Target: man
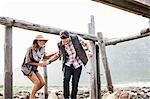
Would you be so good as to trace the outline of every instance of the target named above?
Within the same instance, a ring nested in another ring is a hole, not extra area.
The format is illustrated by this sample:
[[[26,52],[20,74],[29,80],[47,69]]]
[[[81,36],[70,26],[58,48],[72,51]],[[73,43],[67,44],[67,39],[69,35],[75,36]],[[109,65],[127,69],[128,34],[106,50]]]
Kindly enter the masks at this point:
[[[88,60],[86,53],[87,52],[88,56],[91,57],[93,56],[91,45],[85,40],[81,37],[77,35],[69,35],[71,34],[67,31],[62,31],[61,33],[60,31],[60,36],[61,40],[58,44],[59,51],[57,53],[51,60],[52,61],[54,61],[59,58],[61,59],[62,56],[63,60],[63,67],[62,69],[64,74],[63,83],[63,87],[64,97],[65,99],[69,99],[70,95],[69,86],[70,79],[72,75],[72,86],[71,99],[76,99],[77,94],[78,90],[78,84],[82,69],[82,66],[87,64]],[[85,50],[86,48],[87,50],[86,52]]]

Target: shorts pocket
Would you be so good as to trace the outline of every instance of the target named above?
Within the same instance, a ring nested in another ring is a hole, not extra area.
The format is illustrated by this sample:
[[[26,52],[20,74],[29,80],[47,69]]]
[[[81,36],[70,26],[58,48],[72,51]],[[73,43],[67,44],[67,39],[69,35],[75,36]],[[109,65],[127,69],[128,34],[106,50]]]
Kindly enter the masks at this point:
[[[21,71],[22,71],[24,75],[29,76],[33,75],[32,74],[32,65],[25,64],[21,67]]]

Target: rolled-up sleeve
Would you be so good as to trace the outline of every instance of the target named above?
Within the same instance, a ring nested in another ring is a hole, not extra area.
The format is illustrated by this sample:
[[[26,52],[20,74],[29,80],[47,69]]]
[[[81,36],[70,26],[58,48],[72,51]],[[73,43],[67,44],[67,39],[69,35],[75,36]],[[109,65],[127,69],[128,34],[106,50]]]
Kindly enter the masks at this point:
[[[87,44],[87,41],[86,40],[79,36],[78,37],[79,41],[85,48]]]
[[[30,62],[31,62],[30,55],[31,53],[30,52],[31,48],[28,48],[26,53],[25,58],[24,64],[26,64]]]

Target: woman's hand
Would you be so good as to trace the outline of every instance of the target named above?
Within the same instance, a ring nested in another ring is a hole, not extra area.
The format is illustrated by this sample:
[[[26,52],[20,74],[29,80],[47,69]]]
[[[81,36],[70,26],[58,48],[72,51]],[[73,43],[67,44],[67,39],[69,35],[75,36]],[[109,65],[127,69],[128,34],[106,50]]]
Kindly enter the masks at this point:
[[[50,62],[44,61],[43,64],[42,62],[40,66],[42,67],[46,67],[49,63]]]

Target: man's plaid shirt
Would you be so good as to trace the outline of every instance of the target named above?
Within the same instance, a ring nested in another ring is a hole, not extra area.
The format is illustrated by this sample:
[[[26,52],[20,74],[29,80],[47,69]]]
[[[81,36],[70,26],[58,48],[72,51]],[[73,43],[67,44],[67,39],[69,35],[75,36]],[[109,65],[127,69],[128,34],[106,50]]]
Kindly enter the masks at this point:
[[[75,67],[73,68],[77,68],[76,69],[84,64],[82,62],[77,55],[77,58],[76,56],[76,52],[72,42],[71,43],[71,39],[68,44],[65,45],[65,49],[69,56],[69,57],[66,63],[65,64],[65,65],[70,66],[71,66],[71,64]],[[83,47],[83,48],[86,47],[87,41],[82,38],[83,37],[78,36],[79,41]]]

